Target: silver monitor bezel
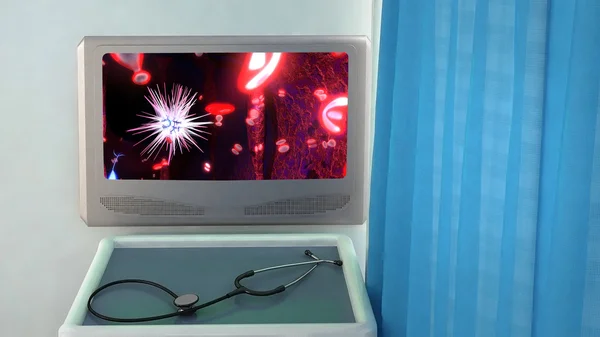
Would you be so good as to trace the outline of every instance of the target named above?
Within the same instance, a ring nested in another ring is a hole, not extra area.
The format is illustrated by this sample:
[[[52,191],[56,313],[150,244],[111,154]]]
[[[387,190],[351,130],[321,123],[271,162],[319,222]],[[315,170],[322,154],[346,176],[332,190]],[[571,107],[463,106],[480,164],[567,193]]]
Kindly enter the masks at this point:
[[[83,38],[78,47],[78,81],[80,212],[83,220],[90,226],[217,225],[222,224],[241,225],[286,224],[361,224],[366,221],[368,205],[368,173],[371,114],[371,59],[369,38],[362,36],[91,36]],[[103,170],[102,111],[102,56],[106,53],[150,53],[269,52],[333,52],[346,52],[349,57],[348,149],[347,174],[344,179],[318,180],[211,181],[156,181],[106,180]],[[202,216],[147,216],[116,214],[107,210],[99,201],[101,197],[122,195],[144,197],[202,206],[206,211]],[[350,195],[350,201],[343,209],[306,215],[246,216],[241,210],[248,205],[315,196],[329,194]]]

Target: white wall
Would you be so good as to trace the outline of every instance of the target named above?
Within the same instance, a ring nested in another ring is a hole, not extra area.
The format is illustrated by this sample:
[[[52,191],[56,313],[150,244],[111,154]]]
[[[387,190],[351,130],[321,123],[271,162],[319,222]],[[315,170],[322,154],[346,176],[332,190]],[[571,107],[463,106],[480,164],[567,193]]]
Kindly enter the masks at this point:
[[[55,336],[66,315],[101,238],[118,234],[141,233],[211,233],[235,230],[239,232],[265,232],[332,231],[327,228],[146,228],[88,228],[79,218],[77,202],[76,46],[84,35],[167,35],[342,34],[371,35],[373,2],[369,0],[252,0],[53,0],[0,0],[0,133],[3,137],[0,147],[2,162],[0,166],[0,336],[28,337],[39,336]],[[349,235],[354,241],[364,270],[366,243],[366,225],[333,229]]]

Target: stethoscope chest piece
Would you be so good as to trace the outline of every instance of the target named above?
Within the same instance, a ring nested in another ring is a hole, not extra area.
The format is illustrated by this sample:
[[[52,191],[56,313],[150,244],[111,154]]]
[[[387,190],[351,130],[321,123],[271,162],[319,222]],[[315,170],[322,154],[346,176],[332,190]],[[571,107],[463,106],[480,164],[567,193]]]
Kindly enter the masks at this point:
[[[199,301],[199,297],[197,295],[193,294],[186,294],[179,296],[173,300],[174,305],[178,307],[178,311],[183,311],[192,307]],[[190,312],[191,315],[194,312]]]

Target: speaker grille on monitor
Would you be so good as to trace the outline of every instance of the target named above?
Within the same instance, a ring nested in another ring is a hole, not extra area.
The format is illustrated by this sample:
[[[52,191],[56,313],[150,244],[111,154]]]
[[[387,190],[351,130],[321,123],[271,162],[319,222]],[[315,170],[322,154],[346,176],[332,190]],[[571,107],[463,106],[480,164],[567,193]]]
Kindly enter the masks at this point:
[[[104,197],[100,197],[101,204],[108,210],[118,213],[136,215],[191,216],[205,215],[204,208],[173,202],[156,199],[142,198],[131,196],[106,196]]]
[[[350,195],[321,195],[319,196],[280,200],[252,206],[245,207],[245,215],[253,216],[268,215],[302,215],[322,213],[341,209],[345,207],[350,200]]]

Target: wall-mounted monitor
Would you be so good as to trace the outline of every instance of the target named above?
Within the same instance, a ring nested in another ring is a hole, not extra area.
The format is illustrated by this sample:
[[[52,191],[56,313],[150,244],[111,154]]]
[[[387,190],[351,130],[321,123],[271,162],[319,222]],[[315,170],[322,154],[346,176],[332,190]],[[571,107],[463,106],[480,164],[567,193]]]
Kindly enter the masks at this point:
[[[370,120],[370,45],[366,37],[297,36],[231,37],[84,37],[78,48],[78,91],[80,162],[80,202],[81,216],[89,226],[264,224],[363,224],[367,211],[367,178]]]

